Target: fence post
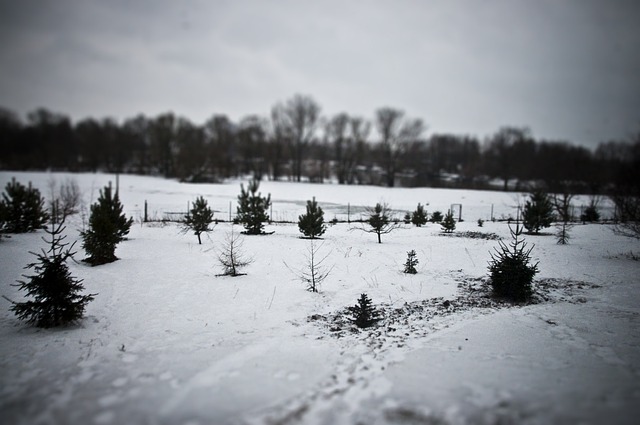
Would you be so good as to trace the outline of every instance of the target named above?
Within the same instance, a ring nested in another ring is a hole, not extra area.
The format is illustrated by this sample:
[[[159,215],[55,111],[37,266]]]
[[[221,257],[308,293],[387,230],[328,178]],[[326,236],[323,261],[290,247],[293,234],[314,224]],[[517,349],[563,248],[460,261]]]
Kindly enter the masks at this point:
[[[350,223],[350,203],[348,203],[348,219],[347,221],[349,225]]]
[[[148,221],[148,205],[147,200],[145,200],[144,207],[144,222],[147,223]]]

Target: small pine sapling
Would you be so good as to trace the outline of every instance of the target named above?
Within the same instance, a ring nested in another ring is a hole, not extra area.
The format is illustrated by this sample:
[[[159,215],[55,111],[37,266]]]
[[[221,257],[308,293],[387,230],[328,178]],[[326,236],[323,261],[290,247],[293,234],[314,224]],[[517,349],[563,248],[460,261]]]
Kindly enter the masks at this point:
[[[403,219],[405,225],[406,224],[411,224],[412,214],[410,212],[406,212]]]
[[[479,218],[477,222],[478,226],[479,227],[483,227],[484,223],[484,220],[480,218],[480,220]]]
[[[259,187],[259,181],[254,179],[248,183],[247,191],[241,183],[241,193],[238,197],[237,217],[236,218],[237,222],[243,224],[245,229],[245,234],[254,235],[264,234],[264,223],[270,220],[267,211],[271,203],[270,194],[266,197],[262,197],[258,191]]]
[[[495,253],[491,253],[491,259],[489,263],[490,279],[493,290],[493,294],[498,297],[505,298],[517,302],[521,302],[529,300],[532,294],[532,282],[534,277],[538,272],[538,263],[531,264],[531,252],[534,246],[528,248],[524,240],[519,237],[522,235],[522,229],[517,222],[515,230],[509,225],[512,241],[508,246],[503,242],[499,240],[499,247],[495,249]]]
[[[439,223],[443,221],[444,217],[440,211],[434,211],[431,216],[430,222],[431,221],[433,223]]]
[[[387,234],[401,227],[401,223],[391,218],[391,210],[388,204],[384,203],[377,203],[374,208],[367,208],[365,212],[369,215],[366,221],[370,228],[362,227],[356,229],[369,233],[375,233],[377,236],[378,243],[381,243],[381,234]]]
[[[87,304],[94,299],[95,294],[80,295],[84,288],[81,281],[72,276],[66,263],[69,258],[73,259],[74,254],[72,250],[75,243],[68,247],[69,243],[64,243],[65,236],[61,235],[65,229],[63,221],[58,224],[52,224],[50,229],[45,230],[50,237],[49,241],[42,239],[50,245],[48,252],[43,249],[40,254],[31,253],[37,257],[38,261],[27,265],[25,269],[34,269],[35,275],[22,275],[28,280],[18,281],[20,290],[24,290],[32,300],[21,302],[12,302],[11,310],[17,315],[20,320],[24,320],[33,325],[46,328],[66,325],[75,322],[83,317],[84,311]]]
[[[421,227],[421,226],[426,224],[428,220],[427,219],[427,213],[424,208],[419,202],[416,209],[412,214],[411,217],[411,222],[417,227]]]
[[[307,201],[306,209],[306,213],[299,216],[298,226],[300,231],[306,238],[315,239],[324,234],[326,230],[326,226],[324,223],[324,213],[321,207],[317,203],[314,196],[311,201]]]
[[[223,268],[223,273],[218,276],[229,276],[234,277],[244,275],[246,274],[239,271],[253,262],[253,260],[245,256],[243,248],[244,240],[237,234],[233,232],[233,226],[232,231],[226,235],[222,250],[218,254],[218,261]]]
[[[553,220],[553,206],[547,194],[539,189],[530,194],[530,199],[525,202],[522,218],[523,224],[529,233],[539,234],[541,229],[550,227]]]
[[[566,191],[561,195],[553,195],[553,204],[560,220],[560,222],[556,224],[556,236],[557,244],[564,245],[568,244],[570,239],[569,230],[573,227],[570,222],[572,218],[571,215],[571,201],[574,196]]]
[[[100,192],[100,196],[95,204],[91,205],[89,221],[87,230],[82,232],[83,247],[89,256],[84,260],[94,266],[109,263],[116,260],[115,251],[116,246],[124,240],[130,229],[133,222],[133,218],[127,219],[125,215],[117,193],[112,196],[112,191],[111,186],[107,186]]]
[[[379,313],[374,307],[370,298],[368,298],[367,294],[363,293],[358,300],[356,305],[349,308],[349,309],[353,316],[352,321],[360,328],[365,328],[370,327],[380,320],[381,320]]]
[[[416,266],[417,266],[419,262],[415,250],[412,250],[407,253],[407,259],[404,265],[404,273],[411,274],[417,274],[417,271]]]
[[[201,234],[213,230],[210,226],[213,221],[214,214],[204,197],[200,196],[192,203],[192,207],[188,215],[185,216],[184,225],[184,230],[187,231],[192,230],[197,237],[200,245],[201,243]]]
[[[590,201],[588,206],[584,210],[579,219],[584,223],[598,222],[600,219],[600,214],[598,208],[599,198],[593,197]]]
[[[455,230],[456,226],[456,223],[454,218],[453,213],[450,209],[444,218],[441,223],[440,222],[443,232],[447,233],[451,233]]]
[[[318,293],[322,283],[329,275],[333,269],[333,266],[327,267],[323,264],[332,252],[322,255],[318,252],[323,248],[324,242],[318,245],[314,240],[311,240],[305,258],[306,262],[305,267],[298,270],[295,270],[289,267],[285,261],[285,266],[298,276],[303,283],[306,284],[306,289],[311,292]]]
[[[31,183],[26,187],[12,178],[11,182],[8,182],[2,195],[2,207],[5,223],[5,228],[8,233],[20,233],[33,232],[40,229],[44,229],[49,217],[45,207],[45,201],[38,189],[32,187]]]

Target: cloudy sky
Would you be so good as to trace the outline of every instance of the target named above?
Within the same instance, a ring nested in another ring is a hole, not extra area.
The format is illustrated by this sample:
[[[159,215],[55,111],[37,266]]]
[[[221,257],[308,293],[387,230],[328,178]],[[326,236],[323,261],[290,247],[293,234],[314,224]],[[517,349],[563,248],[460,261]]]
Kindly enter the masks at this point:
[[[121,119],[141,113],[151,116],[170,110],[200,124],[213,115],[223,113],[235,121],[248,114],[268,115],[272,105],[297,93],[312,95],[321,105],[326,116],[344,111],[371,118],[376,108],[387,106],[403,109],[409,117],[422,118],[429,128],[427,134],[449,132],[486,136],[505,125],[530,127],[535,137],[569,141],[593,147],[602,140],[627,137],[640,129],[640,3],[634,0],[386,0],[180,1],[0,0],[0,105],[22,115],[40,106],[70,115],[74,121],[89,116]]]

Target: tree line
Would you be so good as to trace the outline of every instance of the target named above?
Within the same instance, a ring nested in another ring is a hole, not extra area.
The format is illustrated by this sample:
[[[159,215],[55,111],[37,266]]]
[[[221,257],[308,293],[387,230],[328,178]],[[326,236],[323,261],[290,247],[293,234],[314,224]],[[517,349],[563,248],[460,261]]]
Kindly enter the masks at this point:
[[[536,139],[528,128],[504,127],[482,139],[472,135],[438,134],[426,135],[426,126],[421,119],[410,117],[403,110],[387,107],[378,108],[371,119],[344,113],[323,117],[319,103],[310,96],[298,95],[272,106],[269,117],[250,115],[235,122],[222,114],[214,115],[201,126],[170,111],[151,118],[141,114],[124,120],[85,118],[74,123],[68,116],[41,108],[28,114],[25,121],[9,109],[0,109],[0,140],[2,152],[0,168],[16,170],[55,170],[59,171],[132,173],[157,175],[189,182],[214,182],[229,178],[251,175],[258,180],[263,179],[321,182],[334,178],[339,184],[366,184],[413,187],[417,186],[490,188],[489,181],[499,179],[503,190],[526,190],[525,184],[544,185],[549,192],[570,186],[573,192],[608,193],[614,188],[632,185],[637,173],[633,171],[640,158],[640,134],[631,139],[602,142],[594,151],[563,141]]]

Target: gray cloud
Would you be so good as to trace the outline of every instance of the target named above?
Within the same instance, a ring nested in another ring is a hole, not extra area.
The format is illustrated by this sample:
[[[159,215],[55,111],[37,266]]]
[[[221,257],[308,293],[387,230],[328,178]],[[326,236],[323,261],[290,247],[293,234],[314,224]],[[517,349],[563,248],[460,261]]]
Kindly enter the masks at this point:
[[[272,104],[298,92],[314,95],[328,115],[342,111],[370,117],[376,108],[388,105],[404,109],[411,116],[423,118],[431,132],[456,132],[485,136],[503,125],[529,125],[537,137],[563,139],[592,146],[605,139],[624,137],[640,129],[640,67],[638,19],[640,12],[634,1],[527,1],[523,0],[447,1],[197,1],[31,1],[3,2],[0,8],[0,103],[22,114],[41,105],[68,114],[77,119],[87,116],[129,117],[141,112],[151,115],[170,110],[201,123],[214,113],[227,113],[234,120],[251,113],[267,115]]]

